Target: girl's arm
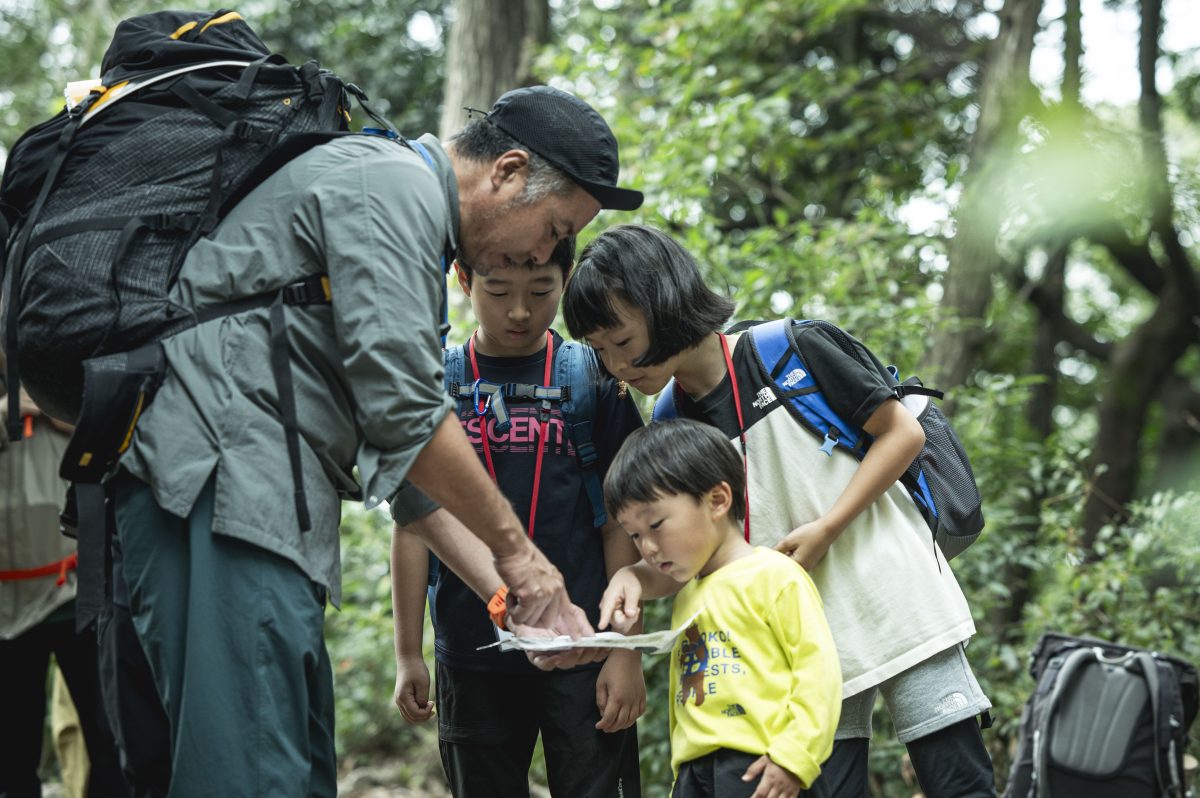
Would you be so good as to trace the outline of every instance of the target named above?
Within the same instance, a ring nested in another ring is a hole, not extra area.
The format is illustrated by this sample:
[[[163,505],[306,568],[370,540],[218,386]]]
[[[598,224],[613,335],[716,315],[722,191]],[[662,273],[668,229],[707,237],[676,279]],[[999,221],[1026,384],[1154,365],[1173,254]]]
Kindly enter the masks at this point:
[[[864,430],[875,438],[854,475],[826,514],[794,530],[776,544],[776,549],[792,557],[810,571],[815,568],[827,551],[852,521],[871,505],[901,477],[924,446],[925,434],[916,418],[898,400],[887,400],[877,408],[864,425]]]

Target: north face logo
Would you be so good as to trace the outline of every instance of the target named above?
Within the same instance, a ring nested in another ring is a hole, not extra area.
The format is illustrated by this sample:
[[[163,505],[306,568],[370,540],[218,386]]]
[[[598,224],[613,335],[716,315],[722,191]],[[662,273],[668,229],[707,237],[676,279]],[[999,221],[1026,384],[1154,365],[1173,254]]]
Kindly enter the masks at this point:
[[[776,400],[776,398],[770,387],[763,387],[757,394],[756,399],[751,403],[755,408],[761,410]]]
[[[797,368],[787,374],[782,381],[783,386],[787,388],[791,388],[802,381],[807,377],[807,373],[802,369]]]

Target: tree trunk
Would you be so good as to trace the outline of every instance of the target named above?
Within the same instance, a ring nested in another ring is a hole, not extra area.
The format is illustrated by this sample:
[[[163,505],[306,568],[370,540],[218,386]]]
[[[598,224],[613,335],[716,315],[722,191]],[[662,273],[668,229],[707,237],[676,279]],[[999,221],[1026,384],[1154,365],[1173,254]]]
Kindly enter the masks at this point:
[[[1195,378],[1177,371],[1170,379],[1161,393],[1163,412],[1163,422],[1158,451],[1156,474],[1152,486],[1152,490],[1173,490],[1179,492],[1195,489],[1200,483],[1200,383]]]
[[[1054,433],[1053,411],[1058,401],[1059,363],[1056,349],[1061,339],[1058,320],[1064,316],[1065,276],[1070,241],[1063,241],[1049,253],[1040,286],[1044,299],[1039,308],[1035,332],[1030,373],[1041,377],[1042,381],[1032,387],[1025,409],[1026,428],[1031,442],[1044,442]],[[1080,111],[1080,92],[1082,68],[1081,0],[1067,0],[1064,15],[1064,72],[1061,89],[1063,106],[1076,114]],[[1002,639],[1017,639],[1022,633],[1020,623],[1025,605],[1032,599],[1034,574],[1028,566],[1013,560],[1005,565],[1004,583],[1011,586],[1008,604],[998,606],[994,615],[996,633]],[[1041,527],[1041,506],[1047,494],[1043,485],[1030,479],[1026,496],[1020,503],[1013,533],[1028,546],[1034,546]]]
[[[457,0],[455,18],[451,28],[447,51],[444,103],[439,128],[439,136],[445,140],[467,122],[466,106],[486,111],[503,92],[530,83],[533,57],[549,36],[549,12],[547,0]]]
[[[1142,76],[1139,111],[1145,166],[1148,177],[1152,236],[1158,239],[1164,258],[1164,282],[1154,314],[1115,348],[1111,368],[1098,411],[1099,428],[1090,468],[1094,482],[1084,505],[1082,545],[1091,552],[1102,526],[1125,515],[1125,506],[1134,498],[1139,475],[1140,449],[1150,403],[1188,348],[1196,342],[1195,308],[1200,307],[1200,294],[1194,269],[1173,225],[1173,206],[1161,120],[1161,101],[1155,83],[1162,19],[1162,0],[1141,0],[1142,22],[1139,45],[1139,68]]]
[[[933,374],[939,389],[949,389],[962,384],[978,366],[986,337],[983,321],[992,296],[992,276],[1004,266],[996,245],[1003,208],[994,200],[999,194],[997,187],[1015,150],[1018,126],[1033,90],[1029,78],[1030,61],[1042,0],[1007,0],[1001,13],[1000,31],[991,48],[980,90],[980,111],[969,154],[969,171],[964,179],[964,189],[956,217],[957,231],[948,248],[950,267],[946,276],[943,307],[957,322],[936,332],[929,363],[924,364],[925,371]]]

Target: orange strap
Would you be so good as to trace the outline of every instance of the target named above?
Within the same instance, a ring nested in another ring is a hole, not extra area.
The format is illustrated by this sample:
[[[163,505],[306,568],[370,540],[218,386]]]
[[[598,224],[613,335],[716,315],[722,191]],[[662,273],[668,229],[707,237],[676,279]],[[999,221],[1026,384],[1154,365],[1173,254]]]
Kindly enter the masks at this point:
[[[499,629],[506,629],[506,617],[508,588],[502,584],[496,591],[487,604],[487,610],[492,621]]]
[[[61,586],[65,584],[68,571],[77,570],[78,564],[78,553],[73,553],[59,561],[35,568],[5,571],[0,571],[0,581],[12,581],[33,579],[57,574],[56,586]]]

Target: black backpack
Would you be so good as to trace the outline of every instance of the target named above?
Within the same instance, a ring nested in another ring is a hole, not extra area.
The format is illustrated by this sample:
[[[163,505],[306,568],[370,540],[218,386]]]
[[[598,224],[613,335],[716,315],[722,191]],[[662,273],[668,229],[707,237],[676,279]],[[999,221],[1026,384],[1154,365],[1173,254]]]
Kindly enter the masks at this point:
[[[1197,669],[1189,663],[1152,651],[1088,638],[1046,632],[1032,654],[1031,672],[1037,684],[1022,713],[1019,744],[1005,798],[1157,798],[1188,795],[1183,764],[1189,729],[1197,714],[1198,694]]]
[[[289,158],[347,128],[349,93],[362,93],[313,61],[295,67],[271,52],[235,11],[209,13],[162,11],[122,20],[103,59],[101,84],[78,103],[26,132],[12,147],[0,188],[0,205],[8,228],[8,310],[6,343],[11,397],[19,380],[43,409],[62,420],[74,420],[80,411],[84,361],[100,355],[129,351],[197,323],[193,310],[168,302],[168,295],[190,246],[210,232],[237,201]]]
[[[213,13],[162,11],[122,20],[104,57],[100,86],[49,120],[27,131],[11,149],[0,189],[0,260],[6,267],[5,347],[8,371],[10,438],[20,440],[19,386],[23,383],[42,410],[77,425],[59,471],[73,484],[63,525],[69,535],[78,524],[80,567],[76,626],[86,627],[104,601],[108,529],[103,482],[129,444],[140,413],[152,399],[166,369],[160,340],[203,321],[257,308],[270,308],[271,368],[278,388],[283,431],[295,487],[294,500],[301,530],[311,528],[301,474],[299,437],[283,306],[330,303],[329,282],[324,275],[246,295],[232,302],[200,308],[182,307],[169,297],[188,250],[256,186],[300,153],[348,132],[350,96],[401,146],[411,146],[366,106],[363,92],[311,60],[296,68],[271,52],[235,11]]]
[[[895,366],[884,367],[875,359],[876,366],[898,400],[915,415],[927,438],[923,449],[900,478],[947,560],[955,557],[976,541],[984,526],[982,500],[966,452],[948,420],[930,399],[943,399],[943,392],[925,387],[915,375],[902,381]],[[850,414],[844,409],[839,412],[837,397],[829,398],[821,387],[821,375],[812,372],[805,360],[795,333],[796,326],[816,326],[826,332],[850,360],[857,360],[855,338],[828,321],[781,319],[770,322],[741,322],[727,330],[727,335],[749,329],[755,358],[763,376],[796,421],[820,440],[819,449],[827,455],[840,448],[861,460],[872,443],[871,436],[843,419]],[[676,384],[673,379],[658,397],[652,414],[655,421],[676,417]]]

